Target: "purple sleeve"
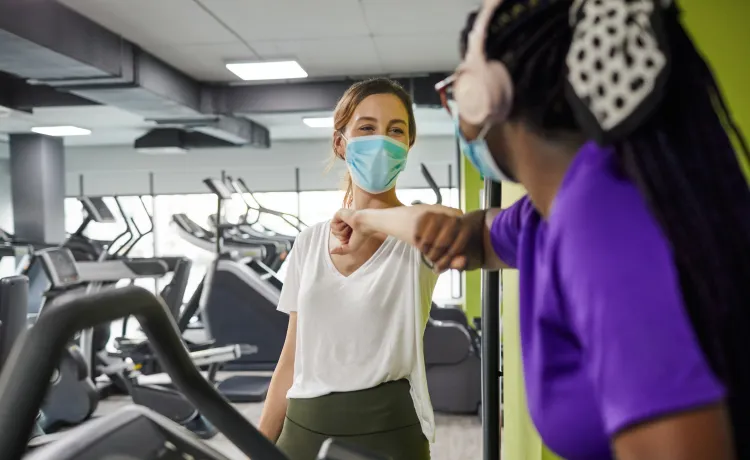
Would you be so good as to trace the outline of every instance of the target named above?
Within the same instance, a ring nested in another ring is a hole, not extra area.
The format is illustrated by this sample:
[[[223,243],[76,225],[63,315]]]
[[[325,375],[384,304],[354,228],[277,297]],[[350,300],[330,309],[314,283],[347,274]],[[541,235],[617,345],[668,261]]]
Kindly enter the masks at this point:
[[[521,228],[525,220],[533,210],[533,206],[526,195],[510,207],[500,212],[493,221],[490,230],[490,237],[494,251],[497,254],[501,261],[511,267],[517,267],[517,250]]]
[[[656,224],[643,205],[633,205],[624,200],[617,210],[603,209],[577,216],[567,216],[577,222],[564,233],[560,233],[558,258],[561,279],[566,298],[566,311],[583,349],[583,359],[595,391],[606,431],[611,436],[628,427],[650,419],[720,401],[724,396],[724,389],[708,366],[684,308],[677,272],[666,241]]]

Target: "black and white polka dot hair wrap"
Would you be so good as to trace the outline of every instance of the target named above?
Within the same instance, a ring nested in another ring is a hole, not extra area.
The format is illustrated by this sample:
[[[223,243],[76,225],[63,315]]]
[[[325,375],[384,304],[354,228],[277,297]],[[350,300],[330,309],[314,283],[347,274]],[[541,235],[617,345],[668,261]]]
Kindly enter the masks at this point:
[[[673,7],[672,0],[574,0],[569,14],[574,36],[566,60],[568,72],[567,98],[574,111],[576,118],[586,135],[602,144],[608,144],[622,139],[640,127],[649,117],[660,103],[670,67],[669,50],[662,24],[664,12]]]

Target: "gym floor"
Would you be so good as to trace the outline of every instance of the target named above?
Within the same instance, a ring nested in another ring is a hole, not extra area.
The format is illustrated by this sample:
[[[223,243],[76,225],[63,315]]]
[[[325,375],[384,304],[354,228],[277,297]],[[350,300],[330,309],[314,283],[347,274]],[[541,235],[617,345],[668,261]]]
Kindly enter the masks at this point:
[[[474,460],[482,458],[482,434],[480,421],[477,416],[436,415],[437,430],[436,443],[432,445],[432,460]],[[247,460],[247,458],[223,436],[220,434],[206,442],[232,460]],[[132,402],[129,397],[113,397],[100,401],[96,416],[107,415]],[[262,409],[262,403],[249,403],[247,404],[236,404],[237,409],[254,424],[258,423]],[[233,374],[227,373],[219,377],[225,378]]]

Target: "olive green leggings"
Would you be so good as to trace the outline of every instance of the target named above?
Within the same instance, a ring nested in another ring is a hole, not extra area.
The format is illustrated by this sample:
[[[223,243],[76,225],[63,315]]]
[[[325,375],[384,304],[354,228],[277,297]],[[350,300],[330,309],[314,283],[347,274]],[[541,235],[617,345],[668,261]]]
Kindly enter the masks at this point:
[[[290,399],[282,432],[276,444],[290,460],[314,460],[323,442],[328,438],[335,438],[347,444],[360,447],[374,453],[386,456],[392,460],[430,460],[429,444],[423,433],[410,393],[409,381],[400,380],[382,384],[376,387],[355,392],[334,393],[311,399]]]

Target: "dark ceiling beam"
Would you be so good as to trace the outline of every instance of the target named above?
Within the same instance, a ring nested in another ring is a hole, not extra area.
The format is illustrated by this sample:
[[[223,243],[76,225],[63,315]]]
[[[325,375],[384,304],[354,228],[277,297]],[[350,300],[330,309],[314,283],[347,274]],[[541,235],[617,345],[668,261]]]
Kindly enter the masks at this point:
[[[32,112],[34,108],[60,107],[83,106],[95,106],[99,103],[69,93],[58,91],[50,87],[41,85],[31,85],[19,78],[0,72],[0,105],[19,111]]]
[[[300,112],[331,111],[346,90],[358,79],[344,79],[332,81],[252,85],[220,86],[216,85],[204,87],[202,102],[202,111],[217,113],[250,113],[254,114]],[[431,74],[423,76],[394,78],[408,91],[417,107],[437,107],[441,105],[440,99],[434,88],[435,84],[442,80],[448,74]]]
[[[150,118],[201,116],[200,107],[201,88],[199,83],[116,34],[54,0],[0,0],[0,70],[22,77],[30,82],[51,86],[103,104],[113,105]]]
[[[204,119],[218,114],[201,112],[202,86],[199,82],[110,31],[54,0],[0,0],[0,70],[20,77],[34,84],[45,85],[103,104],[119,108],[152,119]],[[247,135],[246,145],[264,146],[263,129],[245,119],[228,116],[209,126],[200,128],[225,140],[242,141],[238,136]]]
[[[87,18],[72,11],[54,0],[0,0],[0,63],[6,68],[15,68],[10,72],[31,79],[48,80],[78,78],[83,79],[98,79],[116,77],[126,81],[133,78],[128,72],[133,66],[123,66],[123,57],[130,55],[130,43]],[[33,52],[37,62],[18,58],[27,56]]]

